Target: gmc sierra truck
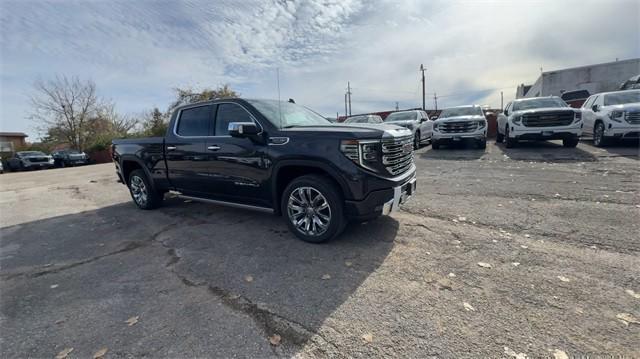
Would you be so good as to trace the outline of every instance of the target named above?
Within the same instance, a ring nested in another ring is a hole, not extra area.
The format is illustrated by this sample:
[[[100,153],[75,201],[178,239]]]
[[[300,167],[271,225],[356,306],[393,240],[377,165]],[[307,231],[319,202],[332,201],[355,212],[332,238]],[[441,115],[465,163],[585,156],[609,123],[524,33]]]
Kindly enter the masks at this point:
[[[114,140],[111,148],[119,180],[128,186],[133,201],[140,209],[153,209],[160,205],[166,192],[171,191],[184,198],[283,215],[290,230],[300,239],[310,242],[323,242],[338,236],[350,220],[365,221],[396,211],[416,190],[416,171],[413,159],[413,136],[410,130],[398,126],[379,124],[333,124],[306,107],[293,103],[268,100],[224,99],[182,106],[173,112],[165,137]]]
[[[438,117],[434,119],[433,126],[432,149],[437,150],[443,144],[451,144],[456,142],[469,141],[474,141],[477,147],[481,149],[486,149],[487,122],[483,111],[481,107],[476,105],[470,106],[462,106],[449,108],[445,108]]]

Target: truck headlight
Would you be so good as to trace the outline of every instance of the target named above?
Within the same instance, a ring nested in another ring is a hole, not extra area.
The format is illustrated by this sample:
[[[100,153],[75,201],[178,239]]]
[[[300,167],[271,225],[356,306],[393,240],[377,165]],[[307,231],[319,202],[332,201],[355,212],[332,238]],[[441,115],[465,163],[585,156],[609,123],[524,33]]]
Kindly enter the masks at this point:
[[[578,111],[576,111],[574,117],[574,122],[572,123],[577,123],[581,121],[582,119],[582,112]]]
[[[478,123],[478,128],[481,129],[485,127],[486,125],[486,121],[484,120],[479,120]]]
[[[355,163],[370,170],[377,171],[369,166],[377,162],[380,143],[380,140],[345,140],[341,142],[340,149],[344,155]]]
[[[624,116],[624,112],[622,111],[611,111],[609,115],[610,119],[616,122],[617,122],[621,123]]]
[[[439,123],[437,123],[437,122],[433,124],[433,130],[434,130],[438,131]]]
[[[522,116],[514,116],[512,120],[513,124],[520,125],[521,125],[522,121]]]

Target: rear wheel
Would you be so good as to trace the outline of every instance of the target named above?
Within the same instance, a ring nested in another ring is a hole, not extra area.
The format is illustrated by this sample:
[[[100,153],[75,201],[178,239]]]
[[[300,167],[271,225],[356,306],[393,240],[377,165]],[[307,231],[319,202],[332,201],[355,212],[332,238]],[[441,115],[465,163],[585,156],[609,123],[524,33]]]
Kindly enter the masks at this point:
[[[140,208],[146,210],[155,209],[161,205],[163,198],[163,194],[157,192],[153,189],[152,185],[145,172],[141,169],[137,169],[132,171],[129,177],[128,188],[129,186],[130,193],[135,204]]]
[[[563,139],[563,146],[569,148],[574,148],[578,145],[579,141],[579,138],[577,137],[573,137],[575,138],[571,138]]]
[[[593,142],[595,146],[599,147],[603,147],[607,144],[607,140],[608,140],[604,135],[604,125],[602,122],[598,122],[595,126],[593,136]]]
[[[500,133],[499,134],[499,130],[497,133],[496,140],[497,143],[502,143],[504,140],[504,135]]]
[[[505,140],[506,146],[507,148],[511,148],[515,147],[517,143],[517,139],[509,137],[509,129],[508,124],[505,129]]]
[[[327,241],[336,237],[342,232],[346,224],[343,207],[343,199],[340,193],[340,189],[328,178],[318,175],[306,175],[294,179],[286,188],[281,199],[281,209],[289,228],[297,237],[306,242],[319,243]]]

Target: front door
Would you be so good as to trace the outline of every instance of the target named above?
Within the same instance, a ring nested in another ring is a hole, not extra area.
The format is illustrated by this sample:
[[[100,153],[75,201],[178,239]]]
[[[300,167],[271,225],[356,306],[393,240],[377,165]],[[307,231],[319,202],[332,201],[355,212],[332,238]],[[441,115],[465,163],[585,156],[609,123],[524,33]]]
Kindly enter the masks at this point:
[[[218,199],[260,206],[271,207],[270,198],[271,191],[268,184],[271,162],[267,155],[267,145],[255,142],[248,138],[232,137],[228,135],[228,123],[233,122],[256,122],[254,118],[240,105],[233,103],[219,103],[216,110],[214,136],[207,141],[209,173],[212,184],[213,195]]]

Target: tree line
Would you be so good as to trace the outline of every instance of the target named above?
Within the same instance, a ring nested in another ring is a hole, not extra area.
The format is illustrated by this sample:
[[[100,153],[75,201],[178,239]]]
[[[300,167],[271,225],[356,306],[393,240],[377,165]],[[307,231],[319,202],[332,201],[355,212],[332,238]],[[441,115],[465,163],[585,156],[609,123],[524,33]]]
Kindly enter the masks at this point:
[[[82,151],[99,151],[108,148],[114,138],[153,136],[161,136],[165,133],[169,119],[175,108],[182,105],[221,98],[240,96],[226,84],[213,88],[205,88],[197,91],[190,87],[173,88],[175,98],[164,111],[156,107],[142,112],[136,115],[125,115],[118,113],[114,102],[100,97],[97,92],[96,85],[92,80],[82,80],[77,77],[58,76],[53,79],[36,81],[30,98],[31,112],[29,117],[36,122],[38,130],[44,134],[40,143],[30,146],[49,151],[55,147],[63,146]]]

